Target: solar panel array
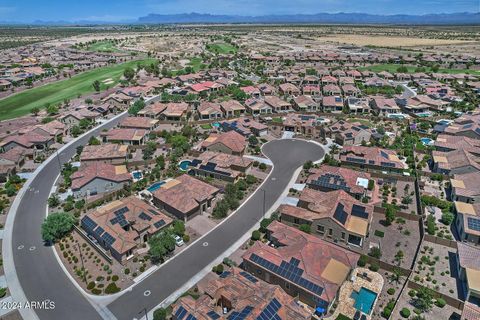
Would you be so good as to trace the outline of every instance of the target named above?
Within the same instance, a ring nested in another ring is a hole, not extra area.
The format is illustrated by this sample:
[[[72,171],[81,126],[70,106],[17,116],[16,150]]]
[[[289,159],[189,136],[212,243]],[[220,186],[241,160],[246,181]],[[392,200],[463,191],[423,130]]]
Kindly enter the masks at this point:
[[[366,162],[366,160],[364,159],[357,158],[351,157],[347,157],[346,160],[352,162],[363,164],[367,163]]]
[[[292,261],[289,263],[283,260],[280,266],[278,266],[255,254],[251,254],[250,260],[275,274],[296,284],[301,287],[311,292],[320,296],[323,292],[323,288],[308,280],[302,277],[303,271],[302,269],[298,268],[298,262],[290,260]]]
[[[243,271],[239,273],[241,274],[239,275],[241,275],[251,282],[254,283],[258,282],[258,281],[255,277],[248,273],[244,271]]]
[[[390,162],[381,162],[381,164],[380,162],[381,166],[388,167],[395,167],[395,164]]]
[[[95,230],[94,233],[98,235],[99,236],[101,236],[104,232],[105,231],[102,227],[98,226]]]
[[[317,180],[313,180],[311,184],[315,185],[329,189],[338,190],[340,189],[346,191],[346,192],[350,192],[350,188],[348,187],[346,182],[343,178],[342,176],[334,174],[328,173],[326,173],[318,178]]]
[[[149,213],[150,212],[155,215],[159,215],[160,214],[156,211],[152,209],[149,209]]]
[[[251,312],[253,309],[253,307],[251,306],[246,306],[241,312],[235,311],[230,314],[227,318],[227,320],[242,320],[246,318]]]
[[[345,211],[344,209],[344,205],[341,203],[339,203],[336,208],[334,213],[333,218],[343,225],[344,225],[347,219],[348,215]]]
[[[139,215],[139,218],[146,221],[151,221],[152,219],[153,218],[142,211]]]
[[[209,311],[207,314],[207,315],[210,319],[215,320],[220,318],[220,314],[219,316],[216,312],[212,311]]]
[[[175,314],[175,316],[177,320],[184,320],[182,319],[189,320],[194,320],[198,319],[194,316],[188,313],[186,309],[182,306],[180,306],[177,310]]]
[[[232,272],[226,271],[222,272],[219,276],[220,278],[224,278],[228,277],[231,273]]]
[[[164,220],[163,219],[159,221],[155,223],[154,222],[154,227],[158,229],[159,228],[166,224]]]
[[[104,241],[107,246],[111,246],[115,241],[116,239],[107,232],[104,232],[102,236],[101,237],[103,241]]]
[[[359,217],[365,219],[369,218],[368,217],[368,213],[365,211],[365,207],[358,205],[354,204],[352,207],[352,212],[350,213],[354,216]]]
[[[272,299],[272,300],[257,318],[257,320],[270,320],[272,319],[277,320],[281,320],[277,313],[278,311],[282,306],[280,302],[275,298]]]
[[[480,231],[480,219],[472,218],[473,217],[468,217],[467,220],[468,228],[472,230],[479,231]]]
[[[93,221],[90,217],[86,216],[85,215],[82,219],[82,226],[86,229],[92,231],[97,225],[97,223]]]
[[[383,151],[380,151],[381,156],[388,159],[389,158],[387,153]]]
[[[115,218],[111,219],[110,222],[113,226],[114,225],[117,223],[122,227],[124,227],[128,225],[128,221],[126,219],[124,214],[130,210],[126,206],[114,211]]]

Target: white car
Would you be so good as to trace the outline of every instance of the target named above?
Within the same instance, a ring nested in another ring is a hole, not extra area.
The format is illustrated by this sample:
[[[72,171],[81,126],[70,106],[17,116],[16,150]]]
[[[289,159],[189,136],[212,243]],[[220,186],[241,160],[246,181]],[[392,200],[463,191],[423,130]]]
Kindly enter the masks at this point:
[[[180,236],[176,235],[174,237],[176,245],[179,247],[183,246],[184,245],[184,241],[183,240]]]

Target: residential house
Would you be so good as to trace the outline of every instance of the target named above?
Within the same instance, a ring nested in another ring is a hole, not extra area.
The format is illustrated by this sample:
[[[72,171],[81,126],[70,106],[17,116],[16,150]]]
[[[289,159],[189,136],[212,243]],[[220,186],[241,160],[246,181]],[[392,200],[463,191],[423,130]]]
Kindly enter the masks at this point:
[[[462,174],[454,174],[450,180],[451,188],[451,197],[452,201],[458,201],[472,204],[480,202],[480,188],[478,188],[478,183],[480,180],[480,172],[478,171]]]
[[[461,241],[466,241],[478,245],[480,244],[480,203],[467,203],[463,202],[455,201],[454,206],[456,214],[456,221],[455,226],[459,237]]]
[[[248,272],[269,283],[279,285],[286,293],[315,308],[321,308],[327,312],[337,298],[339,288],[350,275],[352,269],[356,267],[359,255],[328,242],[281,223],[274,221],[268,227],[267,232],[270,244],[257,241],[242,256],[244,269]]]
[[[172,223],[172,219],[149,204],[134,196],[113,201],[95,209],[89,212],[81,219],[80,224],[90,237],[94,237],[100,245],[112,255],[119,263],[124,263],[146,244],[153,235],[157,234]]]
[[[88,145],[84,146],[82,152],[80,156],[80,161],[83,163],[97,162],[101,162],[113,164],[123,164],[127,161],[128,151],[128,146],[119,144],[107,143],[108,144],[96,145]]]
[[[162,120],[173,121],[180,121],[185,120],[190,109],[189,105],[184,102],[180,102],[182,103],[168,103],[166,109],[162,112],[161,116],[160,116]]]
[[[168,105],[168,104],[164,103],[156,102],[155,103],[147,105],[141,110],[137,113],[137,116],[150,117],[148,118],[156,119],[160,119],[160,118],[162,114],[166,109]]]
[[[237,117],[244,114],[245,112],[245,107],[239,102],[235,100],[227,100],[229,101],[224,101],[220,103],[220,107],[224,114],[224,116],[228,118],[233,117]]]
[[[75,197],[79,198],[86,197],[108,192],[116,191],[122,189],[127,184],[131,182],[132,178],[125,165],[117,165],[101,162],[92,162],[81,166],[78,171],[74,172],[71,177],[72,181],[71,189]]]
[[[303,112],[314,112],[318,110],[319,109],[318,105],[310,96],[302,95],[301,96],[295,97],[293,100],[293,108],[298,111]]]
[[[142,129],[120,128],[114,128],[100,134],[104,142],[108,142],[125,144],[130,145],[142,145],[146,141],[147,131]]]
[[[338,144],[343,146],[352,145],[360,145],[364,142],[369,142],[371,137],[371,132],[367,126],[363,125],[359,122],[349,122],[344,120],[340,120],[328,126],[322,128],[322,132],[325,137],[331,137]]]
[[[217,278],[212,279],[205,286],[205,292],[199,297],[195,299],[188,295],[180,298],[173,306],[172,315],[172,320],[191,319],[200,319],[204,320],[213,319],[290,319],[307,320],[311,319],[311,313],[297,303],[295,299],[284,292],[279,286],[270,284],[260,281],[253,275],[240,269],[234,267],[225,271]]]
[[[273,112],[278,113],[287,112],[291,110],[291,104],[283,100],[276,96],[265,96],[264,100],[266,104],[270,106]]]
[[[363,169],[369,169],[380,170],[388,172],[402,172],[408,167],[404,160],[400,159],[396,151],[392,150],[375,147],[353,146],[344,146],[339,155],[339,158],[342,163],[347,165],[359,167]]]
[[[296,96],[300,94],[300,89],[296,86],[294,84],[286,82],[288,83],[279,84],[279,89],[282,94],[286,96]]]
[[[202,177],[208,177],[231,182],[237,182],[240,178],[245,176],[247,170],[251,167],[253,160],[240,156],[216,152],[206,151],[192,159],[188,168],[189,174]]]
[[[197,215],[201,214],[211,208],[219,189],[204,182],[185,174],[168,181],[153,192],[153,202],[155,206],[185,221],[190,219]]]
[[[371,107],[375,112],[381,116],[387,117],[388,116],[394,114],[399,114],[401,110],[394,99],[387,98],[381,97],[374,97],[370,102]]]
[[[263,99],[255,98],[250,98],[245,101],[246,110],[253,115],[268,114],[272,113],[272,108],[270,105],[266,104],[264,100]]]
[[[141,129],[143,130],[150,131],[154,130],[158,125],[159,120],[146,117],[127,117],[120,121],[118,125],[119,128]]]
[[[480,300],[480,248],[461,242],[457,242],[457,253],[456,257],[458,276],[466,296],[464,301],[473,302]]]
[[[253,135],[258,137],[266,135],[268,132],[268,126],[257,121],[246,117],[241,117],[239,118],[221,122],[221,126],[223,131],[227,132],[232,130],[237,132],[246,137]]]
[[[364,197],[367,196],[374,183],[369,173],[348,168],[325,165],[322,165],[318,168],[310,169],[306,184],[309,188],[320,191],[326,192],[336,190],[343,190],[358,200],[360,200]]]
[[[246,139],[244,136],[233,130],[223,133],[213,133],[206,139],[201,143],[200,148],[203,151],[210,151],[221,152],[229,154],[238,155],[242,155],[246,147],[247,143]]]
[[[324,96],[322,99],[322,106],[323,112],[341,113],[343,110],[344,105],[343,98],[339,96]]]
[[[371,112],[371,108],[369,104],[369,102],[367,98],[359,98],[351,96],[347,98],[346,103],[346,104],[349,109],[350,113],[355,114],[362,114],[367,113],[367,114]]]
[[[324,239],[336,242],[362,247],[369,233],[373,212],[373,206],[361,202],[350,195],[342,189],[326,192],[306,188],[301,192],[298,204],[297,206],[287,205],[281,205],[279,208],[280,218],[283,223],[297,227],[303,224],[309,225],[313,234]]]
[[[220,106],[220,104],[211,102],[203,101],[202,101],[199,106],[197,110],[199,115],[200,120],[207,120],[218,119],[223,117],[223,112]]]
[[[467,151],[462,149],[452,151],[448,152],[432,151],[432,171],[446,175],[463,174],[478,171],[480,171],[480,157],[477,157],[471,154]]]

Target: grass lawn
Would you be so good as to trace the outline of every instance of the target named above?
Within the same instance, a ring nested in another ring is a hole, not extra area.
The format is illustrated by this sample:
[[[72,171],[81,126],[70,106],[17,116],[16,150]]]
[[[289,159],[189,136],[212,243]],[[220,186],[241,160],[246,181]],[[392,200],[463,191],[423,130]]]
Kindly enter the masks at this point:
[[[358,68],[361,70],[367,70],[371,71],[376,72],[386,71],[392,73],[396,73],[398,68],[402,66],[407,67],[409,73],[415,73],[416,66],[409,65],[391,64],[381,64],[365,67]],[[466,73],[464,74],[480,75],[480,71],[467,69],[439,69],[438,73],[457,74]],[[434,72],[428,67],[424,67],[426,72]]]
[[[339,314],[336,319],[337,320],[351,320],[350,318],[342,314]]]
[[[62,102],[66,99],[71,99],[81,95],[94,92],[92,84],[94,80],[100,80],[102,90],[117,84],[126,67],[135,67],[138,62],[148,63],[154,61],[154,59],[146,59],[144,60],[135,60],[120,64],[108,66],[85,72],[68,79],[55,82],[20,92],[4,99],[0,99],[0,120],[10,119],[22,116],[28,114],[33,107],[44,107],[46,103],[54,104]],[[113,82],[109,84],[101,82],[110,78]]]
[[[211,44],[207,44],[206,49],[214,53],[221,54],[226,54],[233,53],[233,54],[237,52],[237,47],[236,49],[233,45],[226,43],[215,43]]]
[[[204,124],[200,125],[201,128],[205,130],[211,129],[212,127],[212,125],[210,124]]]
[[[283,121],[281,117],[274,117],[273,119],[272,117],[272,122],[279,123],[283,123]]]
[[[192,58],[188,64],[188,66],[190,66],[195,70],[193,71],[197,72],[205,68],[206,66],[203,62],[201,58],[197,57],[193,58]]]
[[[122,51],[115,47],[114,43],[111,41],[99,41],[95,43],[89,46],[88,46],[87,50],[91,51],[102,52],[118,52]]]

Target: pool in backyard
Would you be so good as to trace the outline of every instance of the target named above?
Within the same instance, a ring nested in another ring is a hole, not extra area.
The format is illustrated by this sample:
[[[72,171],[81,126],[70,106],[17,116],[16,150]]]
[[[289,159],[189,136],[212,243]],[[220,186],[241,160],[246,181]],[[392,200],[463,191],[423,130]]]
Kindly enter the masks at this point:
[[[422,138],[420,139],[423,145],[427,146],[432,145],[433,145],[433,140],[429,138],[423,137],[425,138]]]
[[[219,122],[215,122],[211,124],[213,125],[212,126],[216,128],[219,128],[221,126]]]
[[[159,189],[162,185],[166,183],[166,181],[158,181],[160,182],[156,182],[147,188],[147,190],[151,193]]]
[[[179,163],[179,167],[181,171],[187,171],[189,166],[192,162],[191,160],[184,160],[180,162]]]
[[[376,293],[370,290],[363,287],[362,287],[359,292],[352,291],[351,297],[355,300],[354,308],[368,315],[370,314],[373,308],[373,306],[377,297]]]
[[[132,175],[135,180],[138,180],[142,179],[143,175],[141,171],[136,171],[132,172]]]

